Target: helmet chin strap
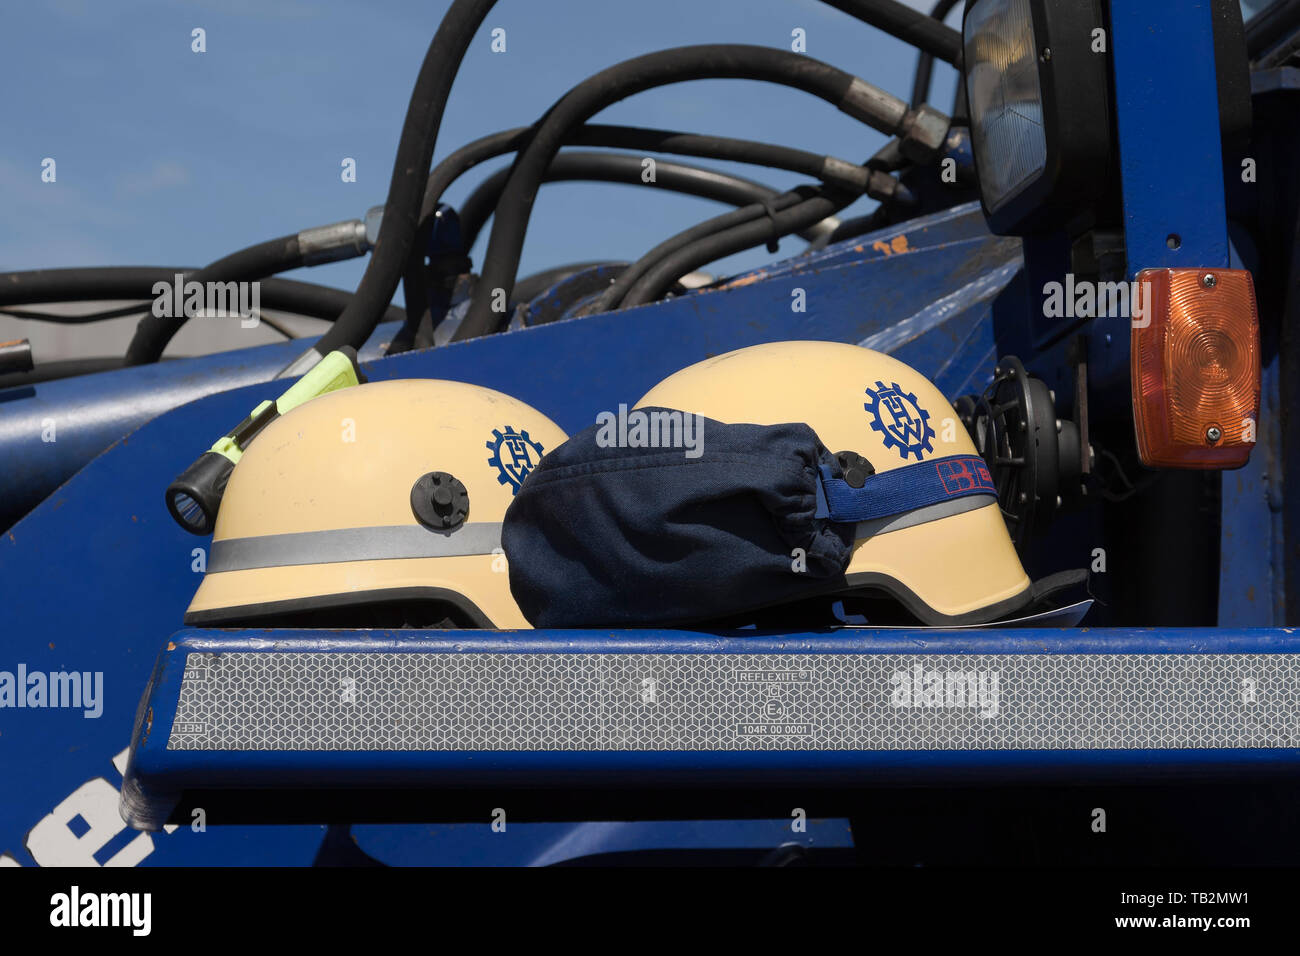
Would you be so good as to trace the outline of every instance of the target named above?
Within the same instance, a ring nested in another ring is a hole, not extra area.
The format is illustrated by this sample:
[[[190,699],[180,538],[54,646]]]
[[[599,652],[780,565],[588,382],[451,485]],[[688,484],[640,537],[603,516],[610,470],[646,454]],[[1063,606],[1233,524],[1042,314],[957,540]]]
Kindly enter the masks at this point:
[[[983,459],[974,455],[956,455],[932,459],[869,475],[856,487],[837,475],[832,465],[821,465],[816,516],[836,523],[855,524],[886,522],[889,531],[909,525],[888,520],[932,510],[933,515],[909,523],[917,524],[980,507],[997,500],[997,491]]]

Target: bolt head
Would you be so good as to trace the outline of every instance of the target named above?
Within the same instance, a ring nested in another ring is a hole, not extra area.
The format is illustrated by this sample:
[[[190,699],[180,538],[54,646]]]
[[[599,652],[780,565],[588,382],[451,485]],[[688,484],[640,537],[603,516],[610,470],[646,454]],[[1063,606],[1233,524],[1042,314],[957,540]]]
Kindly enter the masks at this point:
[[[1206,288],[1213,288],[1217,283],[1217,277],[1211,273],[1206,273],[1202,275],[1201,280],[1202,285]]]
[[[1206,433],[1206,440],[1211,444],[1216,443],[1222,439],[1222,430],[1217,426],[1212,425],[1207,428]]]

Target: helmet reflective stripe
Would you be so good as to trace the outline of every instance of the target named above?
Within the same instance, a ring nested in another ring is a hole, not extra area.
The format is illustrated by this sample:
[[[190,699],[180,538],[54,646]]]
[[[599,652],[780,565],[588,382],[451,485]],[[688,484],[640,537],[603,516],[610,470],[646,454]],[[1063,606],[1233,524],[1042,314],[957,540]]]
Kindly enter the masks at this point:
[[[855,541],[862,541],[872,537],[917,526],[922,524],[985,507],[991,502],[988,496],[979,495],[966,497],[938,503],[920,508],[904,513],[856,523],[855,528]]]
[[[262,568],[377,560],[484,555],[490,555],[501,546],[501,522],[496,522],[467,523],[451,534],[439,533],[417,526],[368,527],[270,535],[214,541],[208,569],[212,573]]]

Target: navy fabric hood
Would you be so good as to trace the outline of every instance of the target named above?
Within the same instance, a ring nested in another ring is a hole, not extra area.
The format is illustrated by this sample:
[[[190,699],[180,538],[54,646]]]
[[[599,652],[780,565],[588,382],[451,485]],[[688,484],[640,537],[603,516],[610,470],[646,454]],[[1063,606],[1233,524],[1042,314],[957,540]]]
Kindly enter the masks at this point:
[[[819,469],[836,467],[810,426],[796,423],[775,425],[727,424],[691,415],[702,443],[695,449],[679,447],[627,447],[629,437],[606,424],[592,425],[547,455],[526,479],[505,515],[501,540],[508,559],[511,591],[527,619],[536,627],[651,626],[704,621],[773,604],[789,602],[844,588],[855,526],[818,518]],[[682,416],[682,412],[648,407],[637,412]],[[648,440],[645,431],[631,441]]]

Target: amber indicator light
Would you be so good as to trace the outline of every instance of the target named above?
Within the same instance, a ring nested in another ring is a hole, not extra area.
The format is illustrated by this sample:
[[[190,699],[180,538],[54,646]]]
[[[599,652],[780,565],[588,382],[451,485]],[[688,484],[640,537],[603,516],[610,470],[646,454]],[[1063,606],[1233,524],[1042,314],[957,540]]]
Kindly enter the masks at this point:
[[[1230,469],[1245,465],[1255,442],[1260,398],[1260,332],[1252,277],[1248,271],[1227,269],[1150,269],[1139,271],[1131,337],[1131,375],[1135,427],[1140,460],[1148,467]]]

